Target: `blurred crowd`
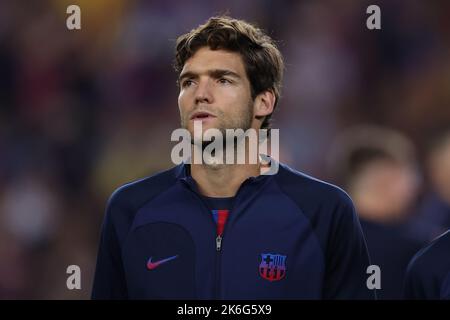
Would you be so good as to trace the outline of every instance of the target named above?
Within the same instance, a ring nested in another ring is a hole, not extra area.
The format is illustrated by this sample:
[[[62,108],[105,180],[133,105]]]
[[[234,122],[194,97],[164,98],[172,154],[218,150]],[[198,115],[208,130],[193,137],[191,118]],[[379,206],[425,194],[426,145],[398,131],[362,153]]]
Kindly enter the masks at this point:
[[[450,3],[446,1],[376,1],[381,9],[381,30],[367,30],[366,25],[368,1],[285,1],[263,0],[197,1],[188,3],[171,0],[45,0],[16,1],[2,0],[0,4],[0,299],[89,299],[100,229],[106,202],[112,191],[122,184],[172,166],[170,133],[179,126],[176,75],[172,68],[175,38],[215,15],[224,13],[256,23],[277,40],[286,62],[282,99],[274,116],[274,127],[280,129],[281,160],[301,171],[338,185],[351,195],[359,214],[373,263],[382,266],[382,299],[401,298],[401,281],[407,263],[419,248],[450,227],[450,19]],[[70,32],[66,27],[66,7],[77,3],[81,9],[82,30]],[[81,266],[82,290],[68,290],[66,268],[71,264]]]

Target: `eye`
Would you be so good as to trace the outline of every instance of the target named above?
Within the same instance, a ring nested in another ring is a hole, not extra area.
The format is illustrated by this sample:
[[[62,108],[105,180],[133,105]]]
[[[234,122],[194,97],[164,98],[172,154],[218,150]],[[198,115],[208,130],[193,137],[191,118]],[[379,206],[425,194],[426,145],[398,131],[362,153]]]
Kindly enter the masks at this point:
[[[224,84],[230,84],[231,82],[231,81],[225,78],[220,78],[218,81],[219,83]]]
[[[184,88],[187,87],[191,86],[193,83],[193,81],[189,79],[188,79],[184,81],[183,81],[181,86]]]

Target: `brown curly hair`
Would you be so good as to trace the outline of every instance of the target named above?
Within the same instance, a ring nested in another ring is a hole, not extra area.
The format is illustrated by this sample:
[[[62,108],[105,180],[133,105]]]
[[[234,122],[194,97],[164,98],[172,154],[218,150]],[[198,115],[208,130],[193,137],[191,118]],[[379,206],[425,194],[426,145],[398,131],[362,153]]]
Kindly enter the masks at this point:
[[[179,37],[176,42],[176,48],[174,68],[179,75],[186,61],[195,54],[197,50],[203,47],[208,47],[212,50],[218,50],[220,49],[239,53],[243,59],[247,76],[250,82],[252,99],[255,99],[258,94],[268,90],[272,91],[275,97],[275,101],[274,110],[280,98],[282,80],[284,68],[284,64],[282,56],[274,41],[259,28],[245,21],[236,19],[226,16],[211,17],[205,24],[204,24]],[[262,129],[266,128],[270,128],[270,122],[272,114],[266,116],[261,126]]]

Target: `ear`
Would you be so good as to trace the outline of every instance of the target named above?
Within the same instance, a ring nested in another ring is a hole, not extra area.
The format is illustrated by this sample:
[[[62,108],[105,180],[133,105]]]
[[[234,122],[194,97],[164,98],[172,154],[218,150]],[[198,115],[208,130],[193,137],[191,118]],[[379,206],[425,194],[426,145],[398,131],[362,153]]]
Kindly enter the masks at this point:
[[[274,93],[270,90],[266,90],[258,95],[255,99],[254,108],[254,114],[257,119],[259,119],[264,117],[273,113],[275,102],[275,97]]]

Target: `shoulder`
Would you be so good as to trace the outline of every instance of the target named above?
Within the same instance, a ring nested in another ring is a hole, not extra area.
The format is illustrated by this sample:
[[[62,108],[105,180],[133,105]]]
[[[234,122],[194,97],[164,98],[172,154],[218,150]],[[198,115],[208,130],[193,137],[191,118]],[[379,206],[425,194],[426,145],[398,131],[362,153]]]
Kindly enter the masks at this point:
[[[280,164],[280,169],[277,175],[276,180],[281,189],[291,198],[303,208],[314,208],[318,206],[334,207],[338,206],[342,207],[346,207],[353,210],[353,202],[347,193],[339,187],[327,182],[318,179],[293,169],[284,164]]]
[[[408,266],[406,275],[405,288],[405,293],[407,298],[422,298],[439,299],[442,295],[443,286],[450,271],[450,257],[448,253],[450,249],[450,230],[434,240],[430,244],[419,251],[413,258]]]
[[[450,257],[445,261],[445,257],[448,257],[448,253],[450,249],[450,230],[449,230],[434,240],[428,245],[422,249],[418,252],[416,254],[411,261],[408,267],[408,274],[413,276],[426,277],[438,271],[436,267],[441,265],[445,265],[446,261],[450,266]]]
[[[172,168],[138,180],[128,183],[117,188],[111,195],[108,201],[107,207],[110,208],[112,207],[136,211],[146,203],[159,194],[174,185],[177,179],[177,175],[181,167],[177,166]]]
[[[117,236],[120,242],[124,240],[128,232],[137,213],[144,205],[175,184],[178,173],[181,169],[181,165],[170,169],[121,186],[114,191],[107,202],[103,225],[107,233],[114,232]]]

